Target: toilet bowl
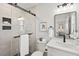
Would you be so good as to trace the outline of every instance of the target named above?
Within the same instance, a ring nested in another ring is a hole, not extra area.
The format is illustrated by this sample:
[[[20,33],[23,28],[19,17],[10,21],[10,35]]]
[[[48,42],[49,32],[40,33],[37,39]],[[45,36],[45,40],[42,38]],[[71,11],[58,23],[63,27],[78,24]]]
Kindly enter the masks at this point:
[[[39,51],[35,51],[31,56],[43,56],[43,52]]]
[[[31,56],[43,56],[44,50],[45,52],[46,43],[45,39],[40,39],[42,40],[37,40],[37,50],[34,52],[33,52]]]

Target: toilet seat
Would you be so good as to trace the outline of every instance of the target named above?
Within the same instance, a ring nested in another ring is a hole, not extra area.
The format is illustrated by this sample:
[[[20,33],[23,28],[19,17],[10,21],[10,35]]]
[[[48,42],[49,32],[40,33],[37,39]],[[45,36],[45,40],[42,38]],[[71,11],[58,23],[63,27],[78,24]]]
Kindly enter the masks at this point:
[[[36,51],[30,56],[43,56],[43,52],[37,51]]]

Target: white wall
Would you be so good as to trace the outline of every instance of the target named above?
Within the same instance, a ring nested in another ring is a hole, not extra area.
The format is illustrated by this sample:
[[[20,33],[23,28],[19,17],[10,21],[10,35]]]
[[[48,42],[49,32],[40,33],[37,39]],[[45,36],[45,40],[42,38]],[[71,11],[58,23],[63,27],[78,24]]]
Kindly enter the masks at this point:
[[[72,6],[71,6],[64,8],[57,8],[57,3],[41,3],[39,4],[33,8],[30,9],[35,13],[36,13],[37,17],[36,18],[36,37],[37,39],[41,37],[42,37],[48,40],[49,39],[48,36],[48,31],[44,32],[41,32],[39,27],[41,26],[39,26],[40,22],[47,22],[47,27],[52,26],[54,26],[54,15],[64,13],[75,11],[77,12],[77,25],[79,21],[78,18],[79,20],[79,4],[75,4]],[[79,25],[77,27],[79,32]]]
[[[19,19],[17,18],[21,16],[24,17],[25,21],[24,19],[24,27],[25,33],[32,32],[34,33],[30,36],[30,52],[32,52],[36,49],[32,47],[35,47],[35,18],[29,14],[25,12],[14,7],[7,4],[0,4],[0,55],[15,55],[18,51],[18,46],[19,40],[18,42],[19,38],[15,39],[13,37],[20,34],[20,29],[19,31],[20,26],[19,28],[19,23],[17,19]],[[11,30],[5,30],[7,31],[3,30],[2,29],[2,17],[7,17],[12,18],[12,26],[11,24],[12,28]]]
[[[47,27],[52,26],[50,25],[54,26],[54,13],[53,15],[55,8],[56,10],[56,4],[52,4],[48,3],[44,4],[45,3],[41,3],[36,6],[32,8],[31,7],[31,11],[35,13],[36,15],[36,39],[39,39],[40,37],[44,38],[48,40],[49,39],[48,36],[48,31],[43,32],[41,31],[40,30],[40,22],[47,22]],[[48,29],[47,28],[47,30],[48,30]]]

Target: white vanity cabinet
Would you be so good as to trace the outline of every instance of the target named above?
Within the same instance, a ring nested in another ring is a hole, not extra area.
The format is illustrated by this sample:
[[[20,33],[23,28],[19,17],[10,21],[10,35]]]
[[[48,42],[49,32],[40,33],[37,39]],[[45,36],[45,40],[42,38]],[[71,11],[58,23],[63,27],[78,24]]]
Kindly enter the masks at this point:
[[[63,50],[52,47],[49,47],[48,45],[48,56],[76,56],[78,55],[64,50]]]

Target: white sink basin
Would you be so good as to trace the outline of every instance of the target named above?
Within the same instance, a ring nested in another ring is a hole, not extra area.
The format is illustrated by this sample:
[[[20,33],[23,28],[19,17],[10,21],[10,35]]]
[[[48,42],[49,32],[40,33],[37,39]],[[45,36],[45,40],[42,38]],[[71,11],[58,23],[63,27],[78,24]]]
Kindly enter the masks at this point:
[[[65,43],[64,44],[63,39],[55,38],[53,39],[47,44],[48,46],[60,49],[71,52],[79,54],[79,44],[77,44],[78,42],[78,40],[68,39],[67,38]]]
[[[57,43],[60,43],[64,45],[64,44],[67,45],[68,44],[73,45],[77,45],[79,41],[79,40],[75,39],[65,39],[66,42],[63,42],[63,38],[59,39],[61,38],[54,38],[54,40],[53,41]]]

